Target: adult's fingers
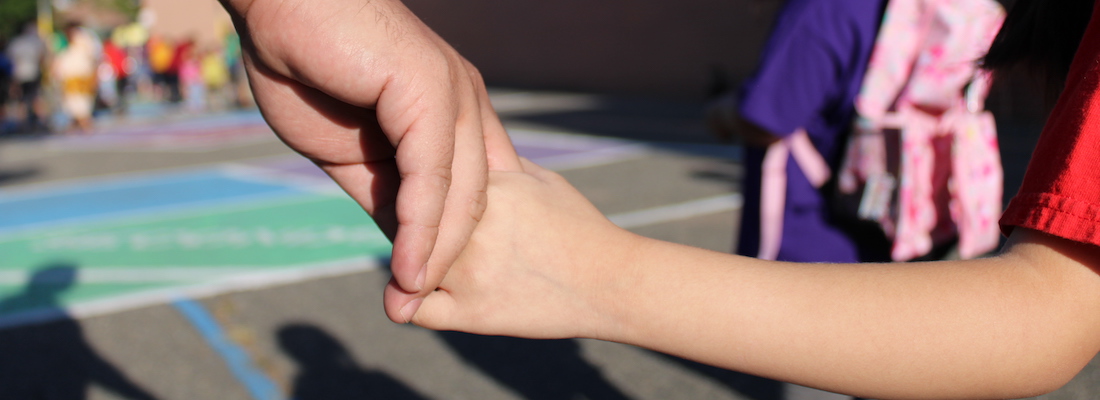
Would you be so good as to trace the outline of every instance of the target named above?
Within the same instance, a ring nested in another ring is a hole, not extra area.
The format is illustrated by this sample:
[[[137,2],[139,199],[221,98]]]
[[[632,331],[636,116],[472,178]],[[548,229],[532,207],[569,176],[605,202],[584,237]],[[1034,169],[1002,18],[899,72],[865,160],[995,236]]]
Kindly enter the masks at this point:
[[[436,244],[444,209],[451,186],[456,128],[460,101],[455,95],[453,82],[448,79],[418,77],[426,82],[407,82],[390,84],[382,93],[377,106],[378,119],[387,136],[396,148],[396,160],[401,179],[396,205],[398,230],[394,245],[391,269],[401,288],[410,293],[419,292],[424,287],[428,261]],[[419,75],[413,74],[402,79],[416,79]]]
[[[419,324],[430,329],[446,329],[450,326],[448,321],[460,317],[453,312],[457,310],[457,305],[447,290],[437,290],[422,296],[411,296],[400,287],[395,280],[391,279],[387,284],[384,290],[384,302],[387,306],[385,310],[388,318],[395,323],[406,323],[428,321],[427,324]],[[388,307],[397,304],[401,307]]]
[[[415,301],[416,311],[411,313],[412,306],[398,314],[400,322],[413,323],[425,328],[436,330],[447,330],[457,328],[456,321],[462,321],[466,319],[462,314],[460,306],[450,292],[445,290],[439,290]]]
[[[426,264],[436,239],[437,229],[450,183],[450,166],[452,161],[454,112],[447,112],[447,104],[434,108],[442,113],[425,118],[412,119],[400,133],[395,140],[383,135],[381,110],[373,111],[354,106],[270,71],[261,64],[249,63],[257,100],[268,122],[288,145],[315,161],[373,216],[394,243],[393,272],[406,290],[416,291],[416,276]],[[422,110],[433,107],[421,104],[417,109]],[[391,143],[400,144],[396,151]]]
[[[369,204],[371,208],[367,210],[380,229],[392,242],[395,238],[398,226],[395,203],[400,181],[396,165],[392,159],[387,161],[357,164],[340,165],[330,164],[318,164],[322,169],[355,200],[361,205]]]
[[[513,144],[492,105],[488,93],[480,76],[477,74],[475,83],[478,94],[478,99],[480,107],[482,131],[488,164],[488,169],[492,171],[518,172],[523,170]]]
[[[519,161],[523,172],[536,178],[544,182],[557,181],[564,181],[564,179],[558,174],[535,163],[524,157],[520,157]]]
[[[397,227],[395,206],[397,191],[400,180],[394,159],[394,149],[383,135],[373,111],[353,106],[333,98],[317,90],[274,73],[261,64],[256,64],[246,57],[253,89],[266,121],[288,146],[315,162],[326,172],[371,216],[391,240],[395,237]]]
[[[486,189],[488,182],[488,170],[479,101],[475,90],[470,85],[459,88],[463,100],[459,103],[460,111],[455,127],[455,143],[451,186],[448,192],[437,238],[426,268],[422,270],[417,291],[407,291],[403,294],[393,293],[386,298],[385,305],[389,314],[393,314],[393,309],[405,309],[413,301],[436,288],[466,245],[486,207]],[[415,312],[414,308],[406,312]]]

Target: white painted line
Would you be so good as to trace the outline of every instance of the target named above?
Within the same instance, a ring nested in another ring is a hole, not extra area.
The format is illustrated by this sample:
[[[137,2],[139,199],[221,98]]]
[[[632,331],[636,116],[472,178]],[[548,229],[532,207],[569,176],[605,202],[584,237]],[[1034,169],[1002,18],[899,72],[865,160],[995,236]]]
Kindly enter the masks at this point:
[[[592,95],[565,93],[556,93],[548,96],[544,93],[537,93],[521,91],[514,92],[498,92],[490,93],[490,100],[495,111],[499,113],[507,113],[524,111],[541,113],[571,111],[590,110],[598,108],[602,102],[599,97]]]
[[[743,204],[743,197],[738,193],[695,200],[686,202],[623,213],[607,216],[611,221],[624,229],[628,229],[674,221],[740,209]]]
[[[516,147],[527,146],[568,151],[568,153],[554,156],[536,157],[529,157],[532,161],[550,170],[561,171],[601,166],[641,158],[651,153],[651,147],[643,143],[621,139],[598,137],[562,132],[522,129],[511,129],[508,133]]]
[[[580,153],[571,153],[557,156],[537,158],[531,160],[543,167],[555,171],[562,171],[602,166],[642,158],[650,153],[644,145],[625,145]]]
[[[84,177],[67,178],[34,183],[9,186],[4,187],[4,193],[0,198],[7,199],[16,199],[15,195],[28,196],[40,196],[50,194],[73,192],[84,190],[99,190],[111,187],[132,187],[157,182],[163,183],[165,180],[205,173],[215,174],[221,172],[226,165],[231,165],[247,163],[272,163],[296,160],[305,160],[302,156],[295,154],[251,157],[224,163],[194,165],[153,169],[134,172],[128,171]]]
[[[275,186],[279,185],[288,186],[307,192],[313,192],[321,195],[332,196],[346,195],[344,191],[331,179],[326,176],[316,177],[245,164],[225,164],[222,169],[226,176],[240,180]]]
[[[256,143],[277,142],[277,137],[268,129],[262,131],[258,130],[254,132],[242,133],[230,138],[195,138],[191,140],[183,140],[169,136],[152,137],[131,142],[123,140],[113,141],[65,142],[61,141],[51,142],[45,145],[46,149],[70,152],[92,153],[108,151],[115,152],[122,151],[134,153],[142,152],[153,153],[204,153],[242,147]]]

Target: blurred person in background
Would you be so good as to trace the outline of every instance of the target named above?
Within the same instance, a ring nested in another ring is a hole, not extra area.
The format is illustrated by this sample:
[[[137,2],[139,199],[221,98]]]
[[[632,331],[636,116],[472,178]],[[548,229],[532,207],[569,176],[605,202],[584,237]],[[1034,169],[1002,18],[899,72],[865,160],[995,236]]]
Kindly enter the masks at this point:
[[[230,84],[230,73],[229,68],[225,59],[225,52],[218,46],[211,45],[203,50],[200,60],[200,69],[202,80],[207,92],[207,104],[210,109],[225,109],[231,101]]]
[[[36,25],[32,22],[27,22],[22,32],[9,43],[6,49],[7,56],[11,59],[13,66],[13,82],[22,117],[23,129],[27,131],[36,131],[46,128],[42,118],[45,113],[45,103],[39,98],[42,79],[42,68],[47,56],[47,50],[45,42],[39,37]]]
[[[108,44],[104,43],[102,56],[98,63],[96,72],[97,84],[97,88],[95,108],[93,113],[102,110],[114,111],[119,101],[119,92],[116,87],[117,77],[117,73],[107,58]]]
[[[6,133],[8,127],[7,112],[9,96],[12,91],[12,80],[13,66],[11,60],[5,52],[0,51],[0,133]],[[6,48],[7,42],[6,38],[0,36],[0,48]]]
[[[251,89],[244,62],[242,56],[241,39],[235,30],[230,30],[224,39],[224,45],[225,61],[230,74],[230,81],[233,88],[235,99],[235,106],[243,108],[254,107],[256,106]]]
[[[838,2],[815,0],[791,0],[784,5],[768,40],[756,73],[742,87],[739,93],[732,93],[715,102],[708,111],[708,123],[713,133],[725,140],[739,140],[743,145],[744,180],[742,186],[745,200],[735,254],[774,260],[805,262],[889,261],[889,244],[883,236],[855,231],[832,218],[828,198],[807,177],[792,156],[777,161],[786,167],[778,172],[765,168],[765,160],[769,146],[804,129],[814,147],[835,170],[844,150],[842,144],[849,132],[855,112],[854,101],[862,84],[886,2],[882,0],[861,0]],[[785,198],[764,198],[775,193],[763,187],[776,181],[785,182]],[[769,204],[783,204],[781,218],[767,217],[763,209]]]
[[[129,80],[134,66],[131,58],[126,50],[115,43],[113,39],[104,40],[103,51],[103,60],[102,65],[109,73],[111,79],[105,83],[109,85],[108,90],[114,93],[114,101],[109,104],[112,111],[117,115],[125,114],[128,102],[128,94]]]
[[[152,99],[152,73],[148,65],[146,51],[146,45],[149,38],[148,30],[139,23],[135,22],[117,27],[112,32],[110,38],[112,43],[123,51],[125,55],[124,69],[127,73],[124,85],[120,90],[125,96],[124,100],[129,101],[129,96],[134,95],[144,99]]]
[[[148,61],[148,65],[152,75],[152,99],[155,101],[164,101],[169,98],[171,92],[168,75],[173,59],[175,52],[175,48],[172,41],[160,35],[151,35],[146,45],[146,50]]]
[[[194,38],[187,38],[175,44],[172,54],[171,60],[165,73],[165,79],[168,90],[168,101],[171,103],[178,103],[184,100],[184,87],[180,77],[181,69],[193,54],[195,43]]]
[[[180,46],[181,52],[178,53],[179,60],[178,75],[182,98],[185,110],[189,112],[200,112],[206,109],[207,92],[201,69],[201,60],[194,45]]]
[[[61,105],[63,110],[72,120],[72,128],[81,133],[91,133],[93,126],[92,115],[96,101],[98,58],[95,39],[77,23],[69,23],[64,30],[67,44],[54,58],[51,68],[51,74],[60,83],[61,91]]]
[[[216,42],[204,46],[201,56],[203,78],[206,83],[208,94],[208,105],[213,109],[225,109],[231,107],[245,107],[238,92],[239,79],[247,80],[241,62],[241,48],[240,39],[232,23],[228,21],[217,26],[215,37],[218,38]],[[243,86],[247,88],[247,83]]]

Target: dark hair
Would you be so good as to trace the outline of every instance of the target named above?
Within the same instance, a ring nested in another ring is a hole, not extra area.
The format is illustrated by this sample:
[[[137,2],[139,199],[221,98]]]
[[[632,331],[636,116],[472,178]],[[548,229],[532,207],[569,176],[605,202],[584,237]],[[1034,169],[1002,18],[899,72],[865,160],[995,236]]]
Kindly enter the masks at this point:
[[[1061,91],[1075,54],[1091,18],[1094,0],[1017,0],[1010,8],[1003,26],[993,41],[990,49],[982,62],[984,68],[996,71],[1004,71],[1018,66],[1023,67],[1043,78],[1048,93],[1056,96]]]

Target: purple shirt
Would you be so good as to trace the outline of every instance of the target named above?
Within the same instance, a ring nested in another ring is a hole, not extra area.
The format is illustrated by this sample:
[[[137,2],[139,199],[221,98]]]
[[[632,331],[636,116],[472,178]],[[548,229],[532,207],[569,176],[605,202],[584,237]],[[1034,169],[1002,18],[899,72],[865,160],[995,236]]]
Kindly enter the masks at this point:
[[[835,168],[842,150],[839,145],[849,129],[854,111],[854,100],[860,88],[884,9],[886,0],[788,0],[764,49],[761,63],[755,75],[742,86],[739,114],[742,118],[782,138],[800,128],[805,128],[815,146]],[[830,222],[827,202],[821,192],[810,184],[792,158],[787,167],[788,178],[782,239],[778,260],[806,262],[860,262],[858,245],[849,235]],[[760,179],[764,149],[745,147],[744,211],[737,254],[755,256],[760,246]]]

